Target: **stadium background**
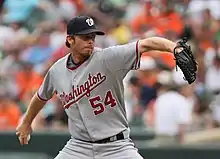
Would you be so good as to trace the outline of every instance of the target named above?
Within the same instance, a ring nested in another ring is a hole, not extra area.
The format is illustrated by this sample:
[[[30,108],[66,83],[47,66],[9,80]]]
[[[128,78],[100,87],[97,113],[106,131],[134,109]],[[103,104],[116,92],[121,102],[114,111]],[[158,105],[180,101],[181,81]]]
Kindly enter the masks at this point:
[[[29,145],[20,147],[15,134],[16,126],[26,109],[32,95],[38,88],[48,68],[58,59],[70,51],[65,47],[66,29],[67,21],[76,15],[86,14],[94,18],[99,27],[108,34],[104,37],[97,37],[96,46],[103,48],[114,45],[127,43],[144,37],[157,36],[165,37],[174,41],[187,36],[199,65],[198,77],[195,84],[188,86],[180,79],[181,75],[177,74],[174,79],[175,83],[186,90],[185,95],[189,100],[192,108],[191,115],[192,120],[188,123],[184,141],[175,145],[151,146],[149,141],[155,138],[154,120],[157,113],[153,108],[159,91],[155,85],[159,80],[162,84],[169,75],[174,74],[175,64],[172,54],[150,52],[144,53],[145,64],[140,77],[133,73],[125,79],[125,101],[133,139],[145,158],[157,159],[166,157],[173,158],[205,158],[209,157],[213,159],[220,156],[220,132],[219,128],[220,118],[220,103],[218,96],[220,88],[220,1],[216,0],[114,0],[0,0],[0,98],[0,159],[26,158],[39,159],[49,159],[58,153],[69,137],[67,130],[67,120],[66,115],[55,97],[49,101],[33,123],[34,132]],[[138,80],[142,81],[140,86]],[[166,70],[166,74],[161,75]]]

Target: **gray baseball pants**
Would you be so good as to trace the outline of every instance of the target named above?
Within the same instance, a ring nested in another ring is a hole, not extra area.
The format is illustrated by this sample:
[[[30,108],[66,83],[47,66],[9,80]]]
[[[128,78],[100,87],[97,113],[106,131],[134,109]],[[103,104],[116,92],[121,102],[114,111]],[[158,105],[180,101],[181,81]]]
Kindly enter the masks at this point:
[[[112,142],[102,144],[90,143],[74,139],[71,138],[64,147],[55,158],[56,159],[143,159],[138,152],[138,151],[134,146],[133,142],[129,139],[120,140]]]

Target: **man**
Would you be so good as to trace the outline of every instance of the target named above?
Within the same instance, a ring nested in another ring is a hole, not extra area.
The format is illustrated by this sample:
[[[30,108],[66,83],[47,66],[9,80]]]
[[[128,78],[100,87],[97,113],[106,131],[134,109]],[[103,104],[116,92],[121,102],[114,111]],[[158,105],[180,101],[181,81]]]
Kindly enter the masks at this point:
[[[220,79],[219,75],[220,71],[220,41],[219,44],[219,52],[216,51],[216,52],[213,58],[213,62],[212,66],[210,66],[207,70],[206,76],[205,79],[206,86],[208,90],[208,91],[212,93],[212,100],[210,106],[212,110],[213,121],[214,125],[212,126],[219,126],[220,124],[220,90],[220,86],[219,82],[216,82]]]
[[[35,117],[48,100],[52,98],[55,93],[60,100],[69,118],[69,130],[72,137],[67,143],[63,150],[57,155],[56,159],[118,159],[123,158],[138,159],[142,159],[134,145],[129,137],[129,130],[123,96],[123,79],[130,70],[139,68],[139,61],[142,53],[151,50],[158,50],[172,52],[176,44],[166,39],[155,37],[141,40],[124,45],[111,47],[104,49],[94,48],[94,44],[96,35],[104,35],[104,32],[98,30],[92,18],[85,16],[79,16],[74,18],[68,23],[67,32],[66,45],[71,49],[71,53],[57,61],[49,70],[44,79],[44,81],[38,91],[33,97],[22,121],[17,128],[17,134],[21,145],[28,144],[28,140],[32,131],[31,124]]]
[[[187,127],[190,123],[191,119],[191,105],[185,97],[178,91],[174,89],[174,85],[176,88],[176,82],[173,78],[172,76],[172,72],[167,71],[163,71],[159,73],[158,78],[158,82],[160,86],[158,90],[158,97],[155,101],[154,106],[154,113],[155,117],[154,122],[154,128],[156,136],[155,140],[150,143],[151,145],[158,146],[165,146],[167,145],[183,143],[184,141],[184,135]]]

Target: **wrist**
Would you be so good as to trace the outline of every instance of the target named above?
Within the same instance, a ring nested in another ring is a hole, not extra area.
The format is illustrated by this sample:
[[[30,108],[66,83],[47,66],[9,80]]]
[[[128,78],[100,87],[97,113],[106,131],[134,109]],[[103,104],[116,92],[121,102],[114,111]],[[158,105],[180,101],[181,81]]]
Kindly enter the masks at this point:
[[[22,120],[22,124],[27,126],[31,126],[32,122],[32,120],[30,120],[26,114],[25,114]]]
[[[183,49],[184,48],[177,45],[174,45],[172,51],[174,53],[180,53]]]
[[[171,45],[171,47],[172,53],[174,50],[177,45],[177,44],[173,42]]]

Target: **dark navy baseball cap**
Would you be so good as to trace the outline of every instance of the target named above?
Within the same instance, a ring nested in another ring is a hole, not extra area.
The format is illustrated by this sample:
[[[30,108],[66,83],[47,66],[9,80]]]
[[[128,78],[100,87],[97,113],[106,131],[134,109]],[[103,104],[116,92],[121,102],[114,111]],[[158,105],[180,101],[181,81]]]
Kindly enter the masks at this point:
[[[105,35],[105,33],[103,31],[99,30],[95,24],[94,20],[90,17],[86,16],[78,16],[74,17],[72,20],[71,19],[67,25],[67,35],[71,36],[74,35],[83,35],[91,33],[96,33],[96,35]],[[68,41],[66,39],[66,45],[69,49],[70,47],[70,45]]]
[[[105,35],[105,33],[97,28],[97,27],[94,21],[91,17],[85,16],[78,16],[74,17],[72,20],[71,19],[67,25],[67,35],[83,35],[91,33],[96,33],[98,35]]]

